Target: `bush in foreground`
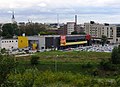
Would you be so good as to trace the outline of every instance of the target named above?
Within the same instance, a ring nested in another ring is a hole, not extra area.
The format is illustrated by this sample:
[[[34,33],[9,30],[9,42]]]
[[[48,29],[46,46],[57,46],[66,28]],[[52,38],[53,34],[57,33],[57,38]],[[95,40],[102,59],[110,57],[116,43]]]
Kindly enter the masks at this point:
[[[4,86],[6,85],[6,81],[8,77],[11,72],[15,67],[16,63],[15,62],[14,57],[6,55],[5,56],[1,55],[0,56],[0,87],[3,86]]]
[[[39,63],[38,59],[39,61],[39,56],[34,55],[32,56],[31,57],[31,65],[37,65]]]
[[[120,77],[114,78],[116,79],[104,78],[99,78],[95,77],[87,76],[80,74],[74,74],[70,72],[52,72],[50,71],[40,72],[37,70],[33,70],[34,69],[30,70],[26,70],[23,74],[18,73],[20,74],[11,74],[8,79],[8,80],[11,84],[13,83],[13,85],[10,85],[12,86],[11,87],[15,86],[13,87],[109,87],[107,86],[112,87],[116,87],[120,86],[120,81],[119,79]],[[10,87],[10,86],[9,84],[9,87]]]
[[[120,44],[118,47],[114,47],[114,48],[111,55],[111,62],[114,64],[120,64]]]

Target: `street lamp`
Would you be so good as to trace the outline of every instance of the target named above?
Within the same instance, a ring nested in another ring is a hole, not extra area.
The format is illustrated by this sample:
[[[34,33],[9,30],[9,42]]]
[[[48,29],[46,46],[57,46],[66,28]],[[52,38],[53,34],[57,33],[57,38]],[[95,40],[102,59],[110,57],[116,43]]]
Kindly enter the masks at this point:
[[[55,60],[55,72],[57,72],[57,59],[58,55],[56,55]]]

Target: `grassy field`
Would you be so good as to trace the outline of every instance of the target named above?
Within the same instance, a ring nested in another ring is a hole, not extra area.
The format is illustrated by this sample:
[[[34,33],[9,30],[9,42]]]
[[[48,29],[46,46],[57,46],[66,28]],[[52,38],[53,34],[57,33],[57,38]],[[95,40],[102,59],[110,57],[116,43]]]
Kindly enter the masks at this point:
[[[89,52],[79,52],[75,51],[71,52],[53,51],[50,52],[43,52],[37,53],[34,55],[39,56],[39,62],[38,64],[33,66],[30,62],[31,56],[26,57],[22,57],[16,58],[17,62],[17,66],[15,68],[15,73],[14,71],[9,75],[8,79],[9,85],[13,84],[12,85],[8,87],[12,87],[14,85],[16,87],[119,87],[120,85],[120,68],[117,66],[112,65],[108,62],[111,56],[111,53]]]
[[[69,52],[61,51],[52,51],[48,52],[44,52],[36,53],[35,55],[39,56],[39,60],[42,62],[54,62],[56,60],[59,62],[72,62],[77,63],[82,62],[80,63],[85,62],[89,62],[87,61],[92,62],[96,62],[96,63],[101,61],[101,59],[109,59],[111,57],[111,53],[96,52],[87,52],[73,51]],[[29,62],[30,58],[31,57],[21,57],[16,59],[21,60],[28,60]]]
[[[34,56],[21,57],[17,57],[12,60],[15,60],[16,58],[15,66],[7,76],[7,77],[5,80],[4,84],[1,84],[1,87],[120,87],[120,65],[115,65],[110,62],[111,54],[112,53],[88,52],[81,52],[75,51],[71,52],[57,51],[52,51],[50,52],[45,52],[35,53]],[[32,65],[31,62],[31,58],[35,58],[35,56],[39,58],[38,63],[37,65]],[[1,69],[0,67],[1,73],[3,70],[7,71],[4,69],[2,69],[3,66],[7,68],[7,66],[5,62],[4,61],[4,65],[1,65]],[[8,61],[6,60],[6,62],[10,62]]]
[[[104,60],[108,60],[110,58],[111,54],[109,53],[92,52],[74,52],[76,51],[70,52],[54,51],[50,51],[52,52],[46,52],[36,53],[35,55],[39,56],[39,63],[36,67],[41,71],[44,71],[49,70],[53,71],[53,72],[57,70],[59,72],[69,72],[69,71],[73,73],[89,74],[89,75],[93,74],[93,73],[96,69],[96,67],[99,67],[99,63],[104,59]],[[24,70],[32,68],[34,66],[31,66],[30,61],[30,56],[28,57],[23,57],[17,58],[18,62],[19,62],[18,67],[17,66],[18,71],[23,72]]]

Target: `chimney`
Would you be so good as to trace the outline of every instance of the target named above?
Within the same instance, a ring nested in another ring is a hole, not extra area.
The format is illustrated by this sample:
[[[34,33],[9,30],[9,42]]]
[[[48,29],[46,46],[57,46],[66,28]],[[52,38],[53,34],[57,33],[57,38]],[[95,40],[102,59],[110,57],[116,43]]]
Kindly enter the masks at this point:
[[[77,15],[75,15],[75,29],[73,30],[77,31]]]
[[[77,26],[77,15],[75,15],[75,23]]]

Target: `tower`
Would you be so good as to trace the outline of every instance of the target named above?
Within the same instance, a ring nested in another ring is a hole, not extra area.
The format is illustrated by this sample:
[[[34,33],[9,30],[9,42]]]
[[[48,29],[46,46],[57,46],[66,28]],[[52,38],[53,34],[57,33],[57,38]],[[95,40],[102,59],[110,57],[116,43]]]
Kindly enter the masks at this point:
[[[12,23],[16,23],[14,13],[14,11],[12,11]]]
[[[75,15],[75,27],[74,31],[77,31],[77,15]]]
[[[77,26],[77,15],[75,15],[75,23]]]
[[[59,14],[57,14],[57,28],[60,28],[59,21]]]

